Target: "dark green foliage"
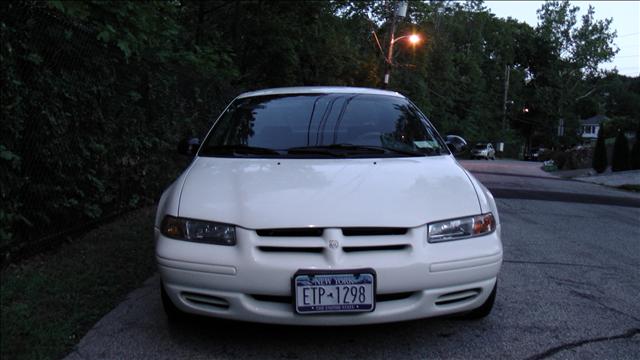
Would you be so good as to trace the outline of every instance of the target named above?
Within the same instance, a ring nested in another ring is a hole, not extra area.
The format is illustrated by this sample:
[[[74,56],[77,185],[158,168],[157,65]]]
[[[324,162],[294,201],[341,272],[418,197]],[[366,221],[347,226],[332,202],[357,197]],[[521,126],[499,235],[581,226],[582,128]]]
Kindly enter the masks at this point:
[[[220,49],[212,46],[199,50],[183,47],[175,6],[168,3],[118,3],[122,6],[99,2],[52,2],[53,8],[32,3],[2,2],[2,49],[1,68],[3,129],[0,133],[1,210],[0,245],[3,255],[35,240],[74,228],[105,216],[155,201],[161,191],[185,164],[174,151],[178,139],[190,133],[201,135],[216,113],[234,93],[227,84],[235,76],[227,67],[229,59],[217,54]],[[166,14],[166,19],[157,18],[159,14]]]
[[[630,155],[630,169],[636,170],[640,169],[640,129],[636,131],[635,138],[635,142],[632,148]]]
[[[567,161],[568,156],[566,155],[568,154],[563,151],[558,151],[553,153],[552,158],[558,169],[561,170],[564,168],[565,164]]]
[[[622,171],[629,170],[629,148],[627,139],[623,131],[619,131],[616,137],[614,145],[612,161],[612,171]]]
[[[128,209],[152,203],[187,160],[174,155],[177,142],[185,136],[202,136],[228,101],[242,91],[276,86],[323,85],[380,86],[385,64],[371,32],[376,32],[386,52],[389,36],[389,2],[373,1],[217,1],[21,1],[0,3],[0,69],[2,125],[0,140],[0,249],[3,254],[25,244]],[[417,31],[426,41],[413,48],[404,41],[396,42],[390,88],[408,96],[426,113],[443,134],[456,133],[471,141],[505,141],[505,154],[518,155],[522,143],[537,136],[552,145],[573,145],[579,117],[598,110],[599,103],[620,118],[637,119],[640,82],[617,75],[598,76],[597,65],[613,56],[610,20],[595,20],[591,10],[581,21],[574,18],[574,6],[566,1],[545,3],[540,14],[540,25],[535,28],[511,19],[496,18],[478,1],[460,2],[410,1],[410,17],[397,23],[396,37]],[[559,118],[565,119],[565,137],[556,137]],[[509,77],[508,106],[503,108],[506,73]]]
[[[598,137],[596,143],[593,156],[592,165],[595,171],[599,173],[603,173],[607,168],[608,164],[607,163],[607,155],[605,143],[605,139],[604,130],[602,126],[598,133]]]

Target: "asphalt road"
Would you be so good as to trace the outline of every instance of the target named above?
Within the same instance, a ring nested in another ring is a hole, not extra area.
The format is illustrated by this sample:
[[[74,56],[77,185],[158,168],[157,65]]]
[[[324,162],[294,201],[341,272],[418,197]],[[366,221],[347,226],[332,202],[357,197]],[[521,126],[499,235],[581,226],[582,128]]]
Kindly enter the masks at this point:
[[[207,319],[195,319],[183,324],[168,324],[160,302],[158,277],[150,278],[143,287],[131,293],[124,302],[101,320],[82,340],[68,359],[135,358],[188,359],[315,359],[370,358],[374,359],[425,358],[475,358],[556,359],[575,358],[638,359],[640,347],[640,208],[629,204],[623,206],[566,199],[555,201],[553,197],[535,200],[527,199],[525,190],[544,192],[572,192],[574,183],[555,179],[541,179],[547,174],[537,174],[529,164],[479,161],[464,163],[491,189],[520,190],[518,197],[497,198],[502,223],[505,259],[499,280],[498,295],[493,313],[487,319],[472,321],[443,318],[361,327],[304,328],[239,323]],[[620,198],[636,198],[629,194],[586,183],[584,196],[601,195],[610,202]],[[501,181],[499,173],[508,173]]]
[[[486,186],[491,190],[495,197],[502,198],[529,199],[553,201],[586,203],[635,207],[640,207],[640,195],[613,188],[575,180],[559,178],[547,173],[540,169],[541,163],[507,160],[491,161],[481,160],[477,161],[469,160],[464,160],[460,163],[468,169]]]

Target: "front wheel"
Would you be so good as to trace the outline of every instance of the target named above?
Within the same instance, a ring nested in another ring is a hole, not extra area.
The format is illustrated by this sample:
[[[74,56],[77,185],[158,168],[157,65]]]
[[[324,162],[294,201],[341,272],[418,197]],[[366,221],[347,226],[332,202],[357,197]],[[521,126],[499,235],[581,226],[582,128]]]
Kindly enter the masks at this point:
[[[470,320],[474,320],[484,318],[490,314],[494,305],[497,291],[497,280],[491,293],[485,302],[479,307],[470,311],[470,312],[466,313],[461,316],[463,319]]]

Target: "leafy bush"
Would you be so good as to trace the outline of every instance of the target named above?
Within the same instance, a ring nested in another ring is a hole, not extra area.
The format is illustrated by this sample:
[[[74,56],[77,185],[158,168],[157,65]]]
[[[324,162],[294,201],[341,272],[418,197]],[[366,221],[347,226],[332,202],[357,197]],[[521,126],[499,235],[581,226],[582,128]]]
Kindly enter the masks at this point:
[[[179,138],[197,130],[204,131],[210,121],[235,91],[222,95],[234,73],[227,70],[228,61],[211,48],[198,51],[184,50],[176,34],[181,25],[175,21],[177,14],[157,22],[149,17],[157,11],[169,14],[178,10],[168,2],[142,3],[127,2],[120,6],[97,2],[54,2],[54,9],[37,2],[3,2],[0,6],[2,14],[2,49],[0,60],[0,75],[3,130],[0,134],[0,203],[0,250],[4,256],[36,241],[129,209],[152,203],[185,163],[174,150]]]
[[[590,167],[592,158],[591,148],[587,147],[577,147],[569,150],[563,151],[554,151],[551,156],[551,158],[554,162],[558,169],[565,170],[570,170]]]
[[[591,147],[584,147],[580,146],[566,151],[566,162],[563,169],[569,170],[587,168],[591,167],[592,157]]]
[[[595,147],[592,161],[592,165],[594,170],[599,173],[603,173],[607,168],[608,164],[607,163],[607,154],[605,144],[605,140],[604,129],[601,127],[598,133],[598,136]]]
[[[629,149],[628,142],[625,136],[623,131],[619,131],[615,141],[613,152],[612,165],[612,171],[622,171],[629,170]]]
[[[551,156],[551,158],[554,162],[558,169],[563,169],[567,160],[567,155],[565,152],[561,151],[555,151]]]
[[[554,155],[558,152],[553,152],[555,151],[548,149],[544,149],[546,150],[541,151],[538,157],[538,161],[544,161],[542,162],[549,160],[554,159]],[[561,166],[558,167],[561,168]]]

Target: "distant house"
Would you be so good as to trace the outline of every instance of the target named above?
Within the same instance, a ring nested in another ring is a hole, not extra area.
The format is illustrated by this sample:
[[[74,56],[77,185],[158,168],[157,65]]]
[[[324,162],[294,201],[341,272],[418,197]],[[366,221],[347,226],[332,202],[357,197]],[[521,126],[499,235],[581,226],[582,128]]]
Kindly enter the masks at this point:
[[[610,119],[604,115],[597,115],[586,119],[580,120],[581,124],[580,133],[584,141],[588,141],[597,139],[598,133],[601,126],[603,122],[604,122]]]

